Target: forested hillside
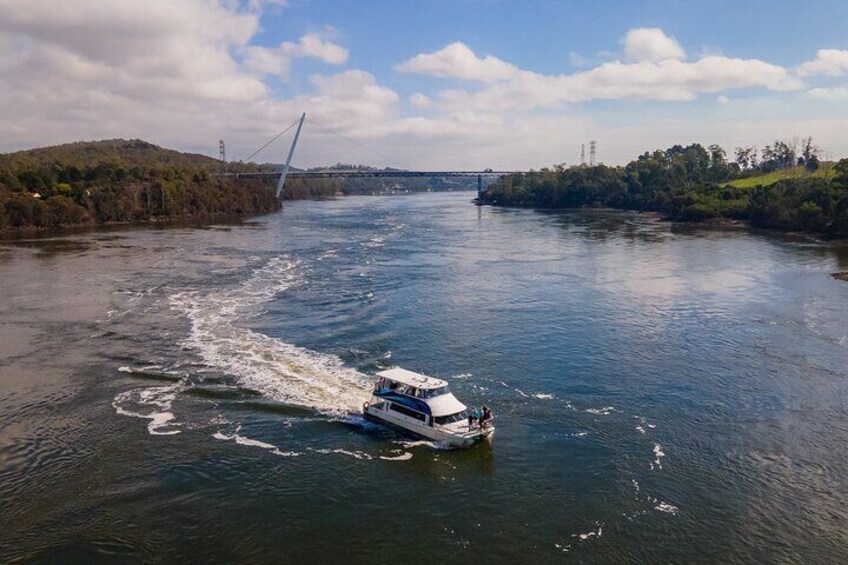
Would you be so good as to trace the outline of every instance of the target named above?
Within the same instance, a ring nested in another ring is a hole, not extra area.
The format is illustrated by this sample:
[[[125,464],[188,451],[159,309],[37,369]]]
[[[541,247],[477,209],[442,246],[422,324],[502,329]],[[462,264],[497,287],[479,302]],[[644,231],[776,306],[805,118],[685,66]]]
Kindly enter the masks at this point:
[[[81,142],[0,155],[0,231],[118,222],[137,222],[179,219],[200,219],[218,216],[238,216],[279,210],[280,204],[274,195],[274,183],[269,180],[224,178],[211,175],[221,169],[221,162],[206,156],[167,150],[140,140],[110,140],[95,142]],[[257,165],[227,164],[229,172],[248,172],[260,170]]]
[[[821,163],[809,140],[799,156],[789,144],[779,141],[763,150],[761,160],[748,148],[737,148],[737,161],[729,162],[723,149],[717,146],[706,148],[699,144],[644,153],[623,167],[593,166],[558,166],[536,172],[506,176],[488,188],[483,197],[484,204],[549,208],[601,207],[662,212],[669,219],[692,221],[726,218],[748,221],[755,226],[785,230],[805,231],[832,237],[848,237],[848,158],[835,163]],[[774,171],[788,171],[768,184],[728,183],[734,179],[756,179]]]

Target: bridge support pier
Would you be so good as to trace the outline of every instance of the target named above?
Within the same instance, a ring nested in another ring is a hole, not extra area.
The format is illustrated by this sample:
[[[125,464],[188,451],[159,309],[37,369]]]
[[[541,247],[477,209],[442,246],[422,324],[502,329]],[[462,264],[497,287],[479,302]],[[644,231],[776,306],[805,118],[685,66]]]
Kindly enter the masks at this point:
[[[483,190],[482,175],[478,173],[477,178],[477,196],[478,202],[483,200],[482,199],[483,195]]]

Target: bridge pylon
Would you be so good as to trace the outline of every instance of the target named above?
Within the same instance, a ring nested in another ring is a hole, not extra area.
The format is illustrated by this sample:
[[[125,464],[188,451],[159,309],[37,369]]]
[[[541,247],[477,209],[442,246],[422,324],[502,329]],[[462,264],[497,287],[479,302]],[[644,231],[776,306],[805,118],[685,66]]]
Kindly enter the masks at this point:
[[[286,162],[277,185],[276,194],[277,198],[281,198],[284,185],[290,166],[290,165],[295,149],[302,127],[306,117],[306,113],[304,112],[301,117],[290,148]]]

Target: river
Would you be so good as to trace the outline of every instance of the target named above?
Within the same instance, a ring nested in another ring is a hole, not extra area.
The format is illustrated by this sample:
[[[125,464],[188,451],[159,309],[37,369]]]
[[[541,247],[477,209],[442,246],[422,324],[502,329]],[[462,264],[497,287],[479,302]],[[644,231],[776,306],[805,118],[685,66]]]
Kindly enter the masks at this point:
[[[681,228],[640,214],[607,211],[545,212],[474,207],[467,192],[289,202],[282,212],[231,226],[115,229],[0,243],[0,562],[469,562],[506,563],[722,562],[843,563],[848,559],[848,284],[828,276],[848,264],[846,247],[766,234]],[[461,451],[446,451],[364,422],[357,412],[368,395],[371,374],[393,364],[448,379],[460,400],[493,406],[498,430],[492,444]]]

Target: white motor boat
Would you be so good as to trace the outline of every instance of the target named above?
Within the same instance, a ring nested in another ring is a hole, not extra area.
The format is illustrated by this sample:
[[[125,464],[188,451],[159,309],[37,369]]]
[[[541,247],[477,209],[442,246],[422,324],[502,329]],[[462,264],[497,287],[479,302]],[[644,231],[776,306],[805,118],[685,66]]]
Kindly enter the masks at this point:
[[[366,417],[401,428],[414,434],[450,447],[467,447],[485,440],[491,440],[495,431],[492,413],[486,409],[478,419],[452,394],[446,381],[400,368],[393,368],[378,373],[370,401],[364,404],[363,412]]]

